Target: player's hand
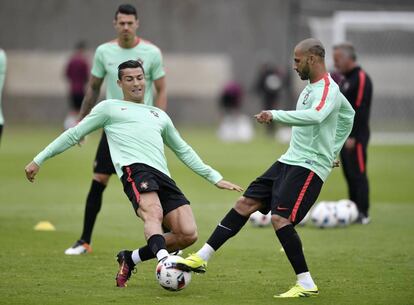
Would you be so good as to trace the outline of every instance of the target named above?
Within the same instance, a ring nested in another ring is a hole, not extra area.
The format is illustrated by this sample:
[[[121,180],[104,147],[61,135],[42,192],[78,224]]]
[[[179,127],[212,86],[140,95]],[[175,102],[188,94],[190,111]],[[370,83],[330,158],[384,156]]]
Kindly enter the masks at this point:
[[[32,161],[25,167],[25,171],[27,179],[31,182],[34,182],[35,177],[38,172],[40,168],[34,161]]]
[[[221,180],[215,184],[216,186],[217,187],[221,189],[233,190],[238,192],[242,192],[243,190],[243,188],[237,185],[230,182],[223,180]]]
[[[273,118],[273,116],[271,112],[269,111],[262,111],[258,114],[254,115],[254,116],[258,123],[264,123],[268,124],[272,122]]]
[[[340,166],[340,161],[338,160],[334,160],[332,166],[332,168],[335,168]]]
[[[344,145],[347,150],[354,150],[356,145],[356,139],[354,138],[348,138],[345,143],[345,145]]]

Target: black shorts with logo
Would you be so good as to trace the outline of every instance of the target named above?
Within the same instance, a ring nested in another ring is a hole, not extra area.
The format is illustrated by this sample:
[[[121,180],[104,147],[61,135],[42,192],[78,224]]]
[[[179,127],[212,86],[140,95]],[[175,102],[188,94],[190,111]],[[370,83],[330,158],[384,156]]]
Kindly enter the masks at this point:
[[[107,140],[107,138],[105,132],[103,132],[99,143],[95,158],[93,172],[95,173],[111,175],[116,173],[110,154],[109,146]]]
[[[265,214],[270,211],[275,214],[290,220],[294,224],[299,223],[305,216],[317,199],[322,188],[323,182],[314,172],[304,167],[285,164],[277,161],[262,175],[250,184],[244,194],[245,197],[256,199],[263,203],[263,207],[260,211]]]
[[[136,213],[139,207],[140,194],[153,191],[157,192],[162,206],[164,216],[173,210],[183,205],[190,204],[188,200],[171,178],[153,167],[140,163],[135,163],[128,166],[124,166],[122,169],[124,174],[121,178],[121,181],[124,187],[124,191],[131,202]]]

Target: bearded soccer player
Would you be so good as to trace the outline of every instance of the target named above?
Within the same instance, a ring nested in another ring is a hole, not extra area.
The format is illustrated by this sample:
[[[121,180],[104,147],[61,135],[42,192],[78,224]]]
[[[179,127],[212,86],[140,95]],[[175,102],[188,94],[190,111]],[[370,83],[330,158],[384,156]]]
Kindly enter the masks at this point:
[[[125,3],[117,9],[113,23],[118,37],[114,40],[100,45],[96,50],[89,84],[80,111],[80,120],[88,114],[97,101],[102,83],[106,80],[106,99],[123,99],[122,90],[117,85],[117,68],[119,64],[130,59],[142,61],[146,74],[146,89],[144,103],[165,110],[167,102],[166,93],[165,74],[160,50],[154,45],[140,38],[136,34],[139,24],[135,7]],[[83,229],[80,239],[76,241],[72,247],[66,249],[65,254],[70,255],[85,254],[92,251],[90,244],[94,225],[102,204],[102,196],[111,176],[115,171],[111,158],[105,133],[103,131],[94,162],[92,183],[86,201]],[[156,93],[155,104],[152,89],[154,85]]]
[[[168,251],[173,251],[186,248],[197,240],[196,224],[188,200],[170,177],[164,152],[164,144],[168,146],[189,168],[219,188],[238,191],[242,191],[240,187],[224,180],[220,173],[205,164],[195,152],[180,136],[168,115],[158,108],[144,104],[145,88],[146,84],[144,70],[140,62],[131,60],[123,63],[119,67],[119,77],[118,84],[122,89],[124,96],[124,100],[110,99],[101,102],[76,126],[63,133],[34,158],[25,168],[27,177],[32,183],[42,163],[78,143],[80,139],[98,128],[103,128],[108,138],[109,148],[115,169],[124,186],[124,191],[130,200],[136,213],[144,222],[144,233],[147,241],[147,245],[133,251],[124,250],[118,253],[119,271],[116,278],[117,287],[125,287],[136,264],[156,257],[160,261],[164,259],[169,255]],[[168,228],[171,232],[163,233],[162,225]]]
[[[180,268],[197,272],[205,272],[207,262],[218,249],[230,238],[236,235],[245,224],[252,213],[258,210],[266,214],[270,210],[272,214],[272,223],[278,238],[297,276],[297,283],[289,291],[273,296],[279,298],[316,296],[319,292],[308,269],[304,255],[300,238],[294,227],[302,220],[316,200],[323,184],[333,167],[338,165],[336,158],[349,134],[352,128],[354,111],[326,70],[324,59],[325,51],[320,41],[310,38],[300,42],[294,49],[294,68],[302,80],[310,80],[300,95],[297,103],[296,110],[291,111],[273,110],[263,111],[255,116],[259,123],[269,123],[273,121],[292,126],[292,137],[288,151],[262,175],[251,183],[241,198],[222,220],[204,246],[196,253],[186,258]]]
[[[348,186],[349,199],[356,203],[359,211],[359,215],[356,222],[362,224],[367,224],[370,222],[369,213],[369,184],[366,167],[367,157],[367,148],[370,136],[369,124],[369,120],[373,88],[371,80],[369,76],[357,63],[357,58],[354,46],[349,43],[344,43],[334,46],[334,59],[335,67],[344,77],[339,84],[341,92],[347,97],[356,112],[353,127],[350,135],[341,151],[341,160],[343,165],[343,169]]]

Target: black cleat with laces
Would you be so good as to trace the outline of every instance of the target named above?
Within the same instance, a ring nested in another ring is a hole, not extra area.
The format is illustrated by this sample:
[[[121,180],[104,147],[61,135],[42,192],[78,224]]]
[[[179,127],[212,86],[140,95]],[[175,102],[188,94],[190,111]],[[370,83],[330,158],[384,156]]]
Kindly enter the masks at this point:
[[[124,250],[117,254],[117,260],[119,264],[119,270],[116,276],[116,286],[119,287],[126,287],[131,274],[134,270],[136,271],[134,262],[132,260],[132,251]]]

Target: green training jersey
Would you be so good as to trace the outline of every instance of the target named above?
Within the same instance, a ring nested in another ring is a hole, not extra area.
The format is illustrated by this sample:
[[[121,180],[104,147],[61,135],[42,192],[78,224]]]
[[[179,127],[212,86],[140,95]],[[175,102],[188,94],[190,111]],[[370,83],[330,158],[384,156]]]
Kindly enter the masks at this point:
[[[6,52],[5,54],[4,50],[0,49],[0,125],[3,125],[4,123],[4,119],[2,111],[2,93],[5,79],[6,71],[7,60],[6,59]]]
[[[146,87],[147,88],[144,99],[145,104],[150,105],[154,105],[153,88],[153,82],[158,79],[163,77],[165,73],[163,66],[162,54],[159,48],[147,41],[139,38],[136,45],[133,47],[128,49],[120,47],[117,40],[105,43],[99,46],[96,50],[91,71],[92,75],[98,78],[105,78],[106,86],[106,99],[123,99],[123,94],[121,88],[117,85],[118,75],[118,65],[128,60],[141,60],[145,71]]]
[[[196,153],[180,136],[168,115],[156,107],[120,100],[112,99],[103,101],[97,104],[87,116],[76,126],[67,130],[56,139],[34,158],[34,162],[40,166],[46,160],[78,143],[81,138],[99,128],[103,128],[107,136],[111,157],[118,176],[123,176],[122,167],[137,163],[142,163],[150,166],[170,176],[164,152],[164,144],[168,146],[177,156],[181,161],[198,174],[214,184],[221,180],[222,175],[204,163]]]
[[[289,147],[286,153],[279,158],[280,162],[292,165],[296,165],[309,169],[314,172],[325,182],[332,169],[333,163],[351,131],[355,112],[350,104],[340,91],[338,86],[327,72],[322,79],[316,82],[308,84],[301,93],[298,99],[295,111],[272,110],[273,120],[292,126],[292,135]]]

